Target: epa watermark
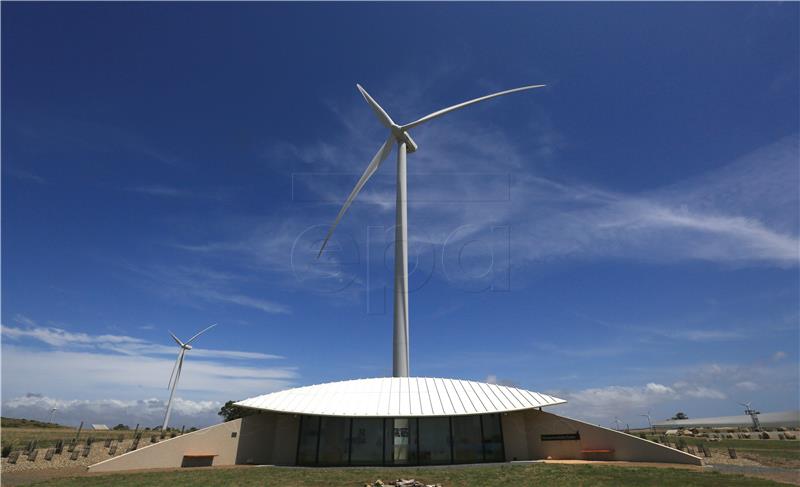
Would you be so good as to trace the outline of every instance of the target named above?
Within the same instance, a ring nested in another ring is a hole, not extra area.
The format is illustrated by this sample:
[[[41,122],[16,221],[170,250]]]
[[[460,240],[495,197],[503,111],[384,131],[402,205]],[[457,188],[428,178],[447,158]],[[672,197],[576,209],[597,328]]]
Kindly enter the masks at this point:
[[[320,293],[330,294],[359,292],[365,295],[366,310],[367,314],[384,314],[390,311],[395,284],[395,226],[367,226],[360,241],[347,231],[339,231],[320,254],[320,248],[328,225],[313,225],[301,232],[294,241],[290,258],[293,276],[306,287]],[[455,227],[439,240],[434,239],[422,228],[409,225],[408,260],[408,291],[410,296],[432,286],[443,286],[448,289],[466,293],[509,292],[511,288],[511,228],[500,224],[481,226],[468,224]]]

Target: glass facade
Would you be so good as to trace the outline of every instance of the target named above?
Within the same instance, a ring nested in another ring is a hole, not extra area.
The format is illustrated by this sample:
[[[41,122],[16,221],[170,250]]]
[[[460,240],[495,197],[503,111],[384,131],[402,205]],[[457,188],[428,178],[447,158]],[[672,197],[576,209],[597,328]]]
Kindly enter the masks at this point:
[[[503,462],[504,458],[502,430],[499,413],[484,415],[422,418],[347,418],[308,416],[301,416],[297,454],[297,465],[428,465],[460,463]]]
[[[321,465],[340,465],[348,463],[350,456],[350,418],[328,417],[320,417],[320,425],[318,455],[317,463]]]
[[[381,418],[352,418],[352,433],[350,445],[351,452],[350,463],[354,465],[383,465],[384,461],[383,444],[384,446],[384,420]]]
[[[446,417],[436,417],[432,418],[419,418],[420,427],[419,444],[419,463],[424,465],[437,464],[447,464],[452,463],[451,432],[450,429],[450,418]]]

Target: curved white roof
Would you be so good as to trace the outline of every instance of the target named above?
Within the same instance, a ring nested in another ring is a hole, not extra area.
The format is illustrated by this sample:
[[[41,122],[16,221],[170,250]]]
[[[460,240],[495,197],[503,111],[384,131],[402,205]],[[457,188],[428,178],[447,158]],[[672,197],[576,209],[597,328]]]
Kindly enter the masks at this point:
[[[250,408],[289,413],[330,416],[369,417],[408,417],[465,415],[495,413],[549,406],[567,402],[559,398],[518,388],[478,382],[452,379],[412,377],[408,378],[391,377],[350,380],[296,388],[250,398],[236,403],[236,405]]]

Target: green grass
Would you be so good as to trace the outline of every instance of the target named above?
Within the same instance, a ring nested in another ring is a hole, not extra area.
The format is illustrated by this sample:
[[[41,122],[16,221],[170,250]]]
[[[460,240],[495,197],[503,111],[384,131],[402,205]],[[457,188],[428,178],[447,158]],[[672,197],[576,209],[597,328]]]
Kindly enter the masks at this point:
[[[44,487],[87,487],[112,485],[116,487],[151,486],[241,486],[320,487],[343,486],[359,487],[379,479],[385,482],[399,478],[413,478],[425,483],[441,483],[444,487],[541,486],[666,486],[774,486],[779,484],[766,480],[687,469],[573,465],[535,464],[530,465],[474,466],[467,467],[388,469],[343,468],[333,469],[269,468],[197,469],[178,471],[90,476],[52,480],[38,485]]]
[[[36,420],[14,418],[0,417],[0,427],[5,428],[65,428],[67,427],[54,423],[44,422]]]

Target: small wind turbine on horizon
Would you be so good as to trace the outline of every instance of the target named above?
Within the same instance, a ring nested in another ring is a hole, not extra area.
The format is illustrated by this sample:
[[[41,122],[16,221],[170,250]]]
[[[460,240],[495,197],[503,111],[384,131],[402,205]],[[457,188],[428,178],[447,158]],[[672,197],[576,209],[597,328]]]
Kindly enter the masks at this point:
[[[655,431],[652,424],[651,419],[651,414],[649,410],[646,414],[642,414],[639,416],[645,417],[647,418],[649,427],[651,431],[652,432],[654,432]]]
[[[171,412],[172,403],[174,395],[180,376],[185,355],[187,351],[192,349],[191,342],[207,331],[216,326],[216,324],[213,324],[197,333],[184,343],[179,339],[170,331],[168,332],[174,340],[179,346],[179,351],[171,374],[169,383],[167,388],[171,390],[161,431],[166,431]]]
[[[389,130],[388,137],[373,158],[347,198],[330,228],[321,246],[317,257],[321,256],[336,227],[358,194],[388,156],[394,144],[398,144],[397,163],[394,286],[393,353],[393,377],[409,377],[409,368],[408,280],[407,194],[406,155],[414,152],[419,148],[409,134],[409,130],[451,112],[485,100],[517,92],[543,87],[546,85],[529,85],[492,94],[466,101],[431,113],[415,121],[402,125],[397,124],[387,113],[364,89],[361,85],[357,84],[358,89],[382,125]]]

